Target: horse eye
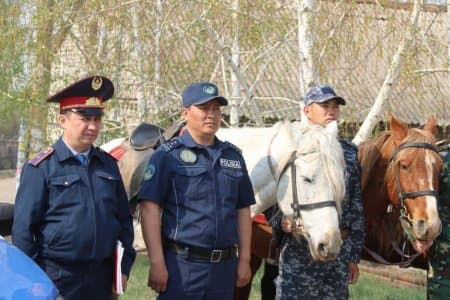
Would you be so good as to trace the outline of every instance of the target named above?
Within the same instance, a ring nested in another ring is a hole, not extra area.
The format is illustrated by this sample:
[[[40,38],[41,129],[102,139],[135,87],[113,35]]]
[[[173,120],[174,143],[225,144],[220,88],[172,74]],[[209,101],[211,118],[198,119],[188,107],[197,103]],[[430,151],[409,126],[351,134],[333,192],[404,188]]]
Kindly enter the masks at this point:
[[[400,165],[401,170],[405,170],[404,171],[408,170],[408,166],[406,164],[402,163]]]
[[[304,182],[308,183],[312,183],[313,179],[312,181],[312,178],[307,177],[303,176],[302,178]]]

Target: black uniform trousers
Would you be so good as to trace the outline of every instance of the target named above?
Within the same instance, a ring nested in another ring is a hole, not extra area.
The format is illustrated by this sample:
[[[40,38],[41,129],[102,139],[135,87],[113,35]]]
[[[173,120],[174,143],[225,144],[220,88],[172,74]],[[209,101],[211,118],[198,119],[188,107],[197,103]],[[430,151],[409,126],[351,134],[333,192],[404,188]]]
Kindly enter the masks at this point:
[[[67,263],[45,258],[39,258],[38,263],[57,287],[61,296],[66,300],[80,300],[85,299],[108,300],[112,300],[113,272],[113,263],[112,258],[97,262],[82,263],[74,262]]]

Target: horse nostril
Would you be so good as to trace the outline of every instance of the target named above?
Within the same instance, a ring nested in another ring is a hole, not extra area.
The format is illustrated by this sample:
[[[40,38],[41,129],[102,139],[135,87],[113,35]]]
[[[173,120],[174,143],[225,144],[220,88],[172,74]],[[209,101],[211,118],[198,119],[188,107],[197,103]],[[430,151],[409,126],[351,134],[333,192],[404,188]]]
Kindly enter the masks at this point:
[[[328,253],[327,252],[327,248],[325,244],[324,243],[320,243],[318,246],[318,250],[320,254],[322,257],[326,257]]]
[[[425,225],[425,221],[423,220],[419,220],[417,223],[419,229],[422,230],[424,229]]]

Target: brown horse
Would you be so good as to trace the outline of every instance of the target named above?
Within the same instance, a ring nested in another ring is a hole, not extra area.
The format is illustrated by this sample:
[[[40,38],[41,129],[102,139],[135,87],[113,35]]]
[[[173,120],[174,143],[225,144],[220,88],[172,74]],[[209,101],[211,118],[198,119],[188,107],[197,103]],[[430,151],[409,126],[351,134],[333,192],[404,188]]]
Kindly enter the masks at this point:
[[[373,140],[362,143],[359,147],[359,157],[361,164],[361,190],[365,217],[366,237],[363,258],[387,264],[396,264],[404,267],[411,266],[427,269],[426,253],[418,255],[410,243],[428,243],[436,238],[441,230],[441,222],[438,215],[438,200],[437,195],[439,174],[443,164],[441,157],[437,153],[435,136],[436,126],[434,118],[430,117],[423,129],[411,128],[391,115],[389,115],[390,131],[383,133]]]

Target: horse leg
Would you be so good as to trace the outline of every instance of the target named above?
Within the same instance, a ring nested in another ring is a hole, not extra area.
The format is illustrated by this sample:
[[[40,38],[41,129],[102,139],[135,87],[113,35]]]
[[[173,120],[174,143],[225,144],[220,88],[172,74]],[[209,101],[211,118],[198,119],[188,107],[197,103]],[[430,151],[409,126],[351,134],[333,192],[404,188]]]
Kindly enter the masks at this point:
[[[248,284],[242,287],[235,287],[234,294],[234,300],[248,300],[249,298],[250,293],[252,285],[252,281],[254,276],[257,272],[262,262],[262,259],[252,254],[251,255],[250,265],[251,269],[251,278]]]
[[[275,280],[278,275],[279,267],[278,269],[278,264],[275,263],[275,264],[267,260],[265,260],[264,271],[263,277],[261,279],[261,292],[262,300],[275,300],[276,290]]]

